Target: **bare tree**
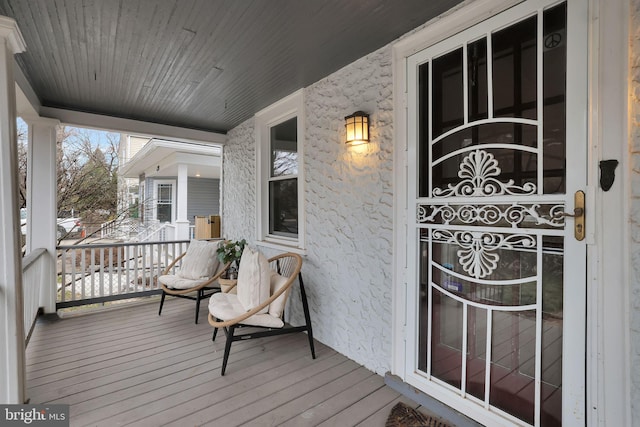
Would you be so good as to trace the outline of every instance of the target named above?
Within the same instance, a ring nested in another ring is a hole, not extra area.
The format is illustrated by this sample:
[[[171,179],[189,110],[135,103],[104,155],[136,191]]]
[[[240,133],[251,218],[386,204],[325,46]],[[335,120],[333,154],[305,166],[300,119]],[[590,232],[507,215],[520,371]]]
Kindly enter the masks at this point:
[[[117,178],[119,135],[107,132],[99,143],[94,139],[95,134],[87,130],[63,126],[59,126],[56,133],[57,197],[57,217],[77,216],[81,218],[85,225],[92,229],[97,228],[97,224],[117,217]],[[27,153],[27,129],[23,122],[18,122],[19,191],[20,207],[26,207]]]
[[[18,168],[19,176],[18,188],[19,196],[19,208],[26,208],[26,188],[27,166],[27,130],[26,123],[19,121],[17,127]]]

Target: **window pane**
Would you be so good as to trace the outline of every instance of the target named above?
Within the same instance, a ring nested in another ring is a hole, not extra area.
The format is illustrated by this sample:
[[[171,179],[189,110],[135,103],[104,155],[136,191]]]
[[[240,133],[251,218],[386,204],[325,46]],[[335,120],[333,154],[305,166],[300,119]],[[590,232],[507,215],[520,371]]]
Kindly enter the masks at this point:
[[[269,184],[269,234],[278,235],[296,237],[298,232],[298,205],[297,178],[284,180],[272,181]]]
[[[170,184],[158,184],[158,203],[171,203],[172,199],[172,185]]]
[[[432,83],[433,93],[433,113],[432,138],[436,138],[447,131],[463,124],[464,120],[463,83],[463,56],[462,47],[433,60],[433,79]]]
[[[157,220],[160,222],[171,222],[172,213],[171,212],[171,208],[172,208],[171,204],[160,204],[160,202],[157,206]]]
[[[543,86],[544,90],[544,108],[543,112],[544,124],[543,130],[544,134],[543,142],[544,162],[544,194],[565,193],[565,187],[566,128],[565,105],[566,83],[565,79],[559,79],[555,76],[561,75],[566,66],[566,4],[564,3],[544,12]]]
[[[488,117],[487,107],[488,105],[487,82],[486,37],[475,42],[469,44],[467,48],[468,56],[468,79],[467,83],[468,87],[468,112],[470,121],[485,119]]]
[[[493,34],[492,39],[493,61],[494,117],[513,117],[533,119],[537,118],[536,110],[537,76],[536,55],[537,17],[534,16]]]
[[[292,118],[271,128],[270,150],[271,154],[270,161],[270,177],[276,177],[290,175],[297,175],[298,171],[297,150],[297,118]]]
[[[430,153],[430,141],[428,132],[429,122],[429,105],[428,101],[429,93],[429,63],[424,63],[419,68],[419,134],[419,145],[418,149],[419,163],[419,197],[429,197],[429,176],[428,172]]]

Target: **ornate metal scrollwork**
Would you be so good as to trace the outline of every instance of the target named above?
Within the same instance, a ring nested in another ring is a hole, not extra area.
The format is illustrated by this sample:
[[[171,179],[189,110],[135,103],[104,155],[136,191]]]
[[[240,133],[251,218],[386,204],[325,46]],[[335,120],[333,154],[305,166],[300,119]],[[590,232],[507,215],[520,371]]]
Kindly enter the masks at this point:
[[[457,251],[458,260],[464,271],[474,278],[479,279],[485,278],[493,273],[497,267],[500,258],[496,251],[500,249],[531,249],[536,247],[536,240],[534,236],[518,234],[509,234],[511,235],[479,231],[464,231],[434,230],[432,234],[434,241],[441,243],[454,244],[462,248]]]
[[[418,205],[417,220],[421,223],[439,223],[447,225],[453,222],[458,222],[464,224],[501,225],[517,228],[525,221],[550,227],[559,228],[563,227],[565,223],[563,214],[564,208],[563,204],[558,205],[546,206],[547,214],[542,210],[540,204],[527,204],[513,203],[509,205],[469,205],[465,204],[459,205],[448,204],[442,205]]]
[[[496,179],[501,173],[498,163],[493,154],[483,150],[476,150],[471,152],[464,158],[460,164],[458,176],[463,180],[454,185],[450,183],[446,189],[434,188],[432,191],[432,197],[439,198],[458,196],[466,196],[470,197],[475,196],[518,195],[528,195],[535,194],[537,190],[535,184],[531,183],[526,183],[521,186],[515,185],[513,180],[504,183]]]

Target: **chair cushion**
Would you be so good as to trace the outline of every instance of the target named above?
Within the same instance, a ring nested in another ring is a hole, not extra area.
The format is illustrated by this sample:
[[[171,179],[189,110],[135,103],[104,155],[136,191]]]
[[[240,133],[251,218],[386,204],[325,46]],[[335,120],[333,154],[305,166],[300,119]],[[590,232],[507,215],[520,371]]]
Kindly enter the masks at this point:
[[[247,246],[244,250],[239,264],[237,283],[237,297],[245,312],[254,308],[269,298],[270,294],[270,281],[271,273],[268,261],[259,251],[251,249]],[[262,314],[268,312],[268,307],[266,307],[257,314]]]
[[[158,279],[159,282],[163,284],[169,288],[176,289],[189,289],[197,286],[207,281],[209,279],[199,279],[195,280],[191,279],[187,279],[176,275],[161,275]]]
[[[223,321],[230,320],[239,316],[246,312],[239,300],[237,294],[218,293],[211,296],[209,303],[209,311],[214,317]],[[278,317],[267,314],[254,314],[240,323],[246,325],[276,328],[282,328],[284,325],[283,321]]]
[[[180,277],[193,280],[212,277],[218,268],[219,263],[216,252],[219,244],[218,240],[214,242],[197,240],[192,240],[185,255],[181,261],[181,268],[175,273]]]
[[[288,291],[286,291],[270,304],[268,313],[273,316],[281,318],[284,310]],[[271,294],[272,295],[284,286],[288,280],[288,278],[280,275],[274,271],[272,271],[271,278],[270,282]]]

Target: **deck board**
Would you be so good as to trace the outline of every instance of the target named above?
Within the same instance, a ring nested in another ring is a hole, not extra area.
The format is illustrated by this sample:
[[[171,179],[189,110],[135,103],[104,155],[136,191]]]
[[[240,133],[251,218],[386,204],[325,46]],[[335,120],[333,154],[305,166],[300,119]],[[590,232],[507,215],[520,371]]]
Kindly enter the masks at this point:
[[[211,342],[212,327],[206,322],[206,302],[202,304],[199,324],[193,324],[194,302],[170,298],[166,302],[161,316],[157,315],[158,301],[83,315],[76,315],[57,321],[39,319],[27,349],[27,393],[31,403],[61,403],[70,404],[70,426],[113,426],[120,425],[143,426],[174,425],[249,426],[288,425],[383,426],[393,405],[401,400],[418,409],[417,404],[385,385],[383,378],[316,341],[316,360],[311,358],[306,335],[300,333],[233,343],[226,376],[220,376],[224,343],[224,334]]]

